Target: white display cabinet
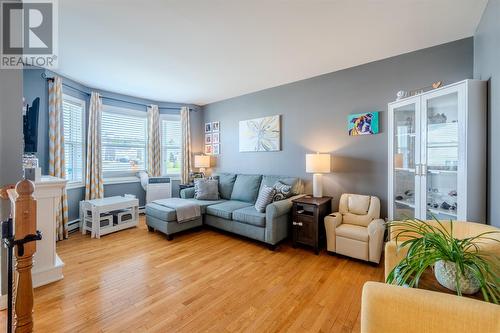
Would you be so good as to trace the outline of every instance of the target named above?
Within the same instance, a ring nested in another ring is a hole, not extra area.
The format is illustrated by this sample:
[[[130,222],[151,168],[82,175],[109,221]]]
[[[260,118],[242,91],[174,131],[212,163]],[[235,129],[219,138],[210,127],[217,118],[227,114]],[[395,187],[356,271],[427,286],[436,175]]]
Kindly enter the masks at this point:
[[[388,105],[389,131],[389,177],[388,196],[390,220],[409,218],[428,219],[435,217],[442,220],[459,220],[486,223],[486,185],[487,163],[486,156],[487,134],[487,87],[485,81],[473,80],[466,80],[414,96],[393,102]]]

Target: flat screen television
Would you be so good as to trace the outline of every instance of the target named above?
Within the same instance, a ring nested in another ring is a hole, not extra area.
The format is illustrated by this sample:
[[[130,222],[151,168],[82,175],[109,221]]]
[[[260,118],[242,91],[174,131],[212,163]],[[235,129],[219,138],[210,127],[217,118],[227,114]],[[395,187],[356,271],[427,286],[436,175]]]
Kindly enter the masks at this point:
[[[33,100],[31,107],[28,104],[26,113],[23,117],[23,124],[24,146],[24,153],[37,153],[38,130],[39,108],[40,98],[38,97]]]

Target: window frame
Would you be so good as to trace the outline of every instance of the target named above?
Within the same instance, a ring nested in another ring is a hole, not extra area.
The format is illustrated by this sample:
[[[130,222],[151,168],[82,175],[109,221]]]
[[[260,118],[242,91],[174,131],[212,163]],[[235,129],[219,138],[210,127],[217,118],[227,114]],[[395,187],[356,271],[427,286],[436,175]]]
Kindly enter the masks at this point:
[[[87,145],[86,117],[87,112],[86,105],[87,104],[85,99],[76,97],[65,93],[62,93],[62,102],[64,103],[65,100],[82,105],[82,125],[81,123],[82,129],[82,161],[82,177],[81,181],[79,180],[69,180],[66,175],[67,184],[67,188],[75,188],[84,186],[85,182],[86,174],[86,170],[85,166],[86,162],[86,149]],[[65,169],[68,158],[67,160],[66,156],[66,149],[65,152]],[[63,124],[63,130],[65,134],[66,130]],[[64,106],[62,106],[62,111],[64,114]],[[65,142],[66,145],[66,139]]]
[[[181,172],[177,173],[168,173],[168,172],[164,174],[164,170],[168,171],[168,169],[164,168],[163,163],[164,159],[163,152],[163,131],[162,121],[178,121],[180,125],[181,119],[180,114],[160,114],[160,140],[161,162],[161,172],[163,176],[170,177],[170,178],[178,180],[181,176]],[[182,153],[182,127],[181,129],[181,145],[180,143],[179,148],[181,151],[181,155]]]
[[[141,171],[147,171],[148,155],[148,141],[147,112],[129,108],[121,106],[117,106],[108,104],[102,104],[102,114],[107,113],[114,113],[120,115],[124,115],[136,117],[140,118],[144,118],[146,122],[145,135],[145,153],[144,170],[130,171],[104,171],[104,159],[103,161],[104,152],[103,148],[104,146],[102,138],[102,118],[101,121],[101,164],[103,169],[102,174],[105,183],[116,183],[117,180],[128,180],[130,181],[132,177],[137,178],[137,173]]]

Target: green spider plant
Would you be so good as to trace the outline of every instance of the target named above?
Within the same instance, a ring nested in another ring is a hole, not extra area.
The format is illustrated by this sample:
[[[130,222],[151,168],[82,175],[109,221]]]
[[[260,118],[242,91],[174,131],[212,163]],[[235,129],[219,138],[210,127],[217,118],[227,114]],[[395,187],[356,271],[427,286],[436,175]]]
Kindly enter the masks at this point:
[[[462,239],[453,238],[453,222],[450,220],[450,231],[446,230],[442,223],[434,217],[439,226],[434,226],[417,219],[409,219],[402,221],[394,221],[386,224],[390,227],[398,227],[394,234],[398,252],[402,248],[408,248],[407,256],[390,272],[387,278],[387,283],[394,283],[398,285],[418,286],[419,279],[424,272],[438,261],[442,260],[454,263],[458,274],[465,276],[466,270],[472,272],[480,284],[480,289],[485,300],[499,305],[500,297],[500,257],[480,251],[479,245],[483,240],[500,241],[490,237],[491,235],[499,232],[495,231],[484,232],[475,236]],[[459,279],[456,278],[456,289],[457,295],[462,296]],[[404,239],[397,244],[400,238]]]

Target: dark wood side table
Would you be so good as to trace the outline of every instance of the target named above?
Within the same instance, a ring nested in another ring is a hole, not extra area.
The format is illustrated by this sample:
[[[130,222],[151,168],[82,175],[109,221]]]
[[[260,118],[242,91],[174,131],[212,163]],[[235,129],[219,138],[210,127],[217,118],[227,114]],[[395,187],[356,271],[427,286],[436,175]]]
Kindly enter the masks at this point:
[[[327,197],[315,198],[311,196],[306,196],[292,201],[293,205],[292,224],[292,243],[295,248],[299,244],[313,247],[315,251],[316,255],[318,255],[320,250],[325,243],[325,236],[324,217],[331,213],[331,197]]]

